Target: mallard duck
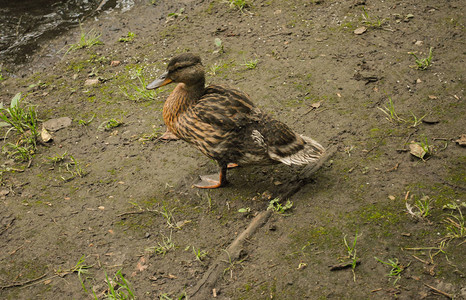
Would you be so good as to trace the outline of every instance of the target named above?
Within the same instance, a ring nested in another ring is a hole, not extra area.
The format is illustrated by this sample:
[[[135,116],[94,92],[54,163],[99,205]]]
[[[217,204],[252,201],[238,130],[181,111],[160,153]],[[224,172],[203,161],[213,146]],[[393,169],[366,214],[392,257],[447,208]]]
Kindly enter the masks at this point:
[[[227,183],[226,172],[230,166],[254,164],[265,164],[283,163],[287,165],[305,165],[317,162],[325,154],[325,149],[313,139],[293,132],[287,125],[274,119],[254,105],[247,94],[238,90],[217,85],[205,86],[205,78],[204,69],[199,56],[190,53],[186,53],[177,56],[170,60],[166,70],[159,78],[147,85],[146,89],[155,89],[173,82],[177,84],[164,103],[163,112],[163,118],[167,128],[167,135],[171,134],[193,145],[208,157],[215,160],[219,166],[219,176],[200,176],[202,181],[193,186],[200,188],[217,188],[223,186]]]

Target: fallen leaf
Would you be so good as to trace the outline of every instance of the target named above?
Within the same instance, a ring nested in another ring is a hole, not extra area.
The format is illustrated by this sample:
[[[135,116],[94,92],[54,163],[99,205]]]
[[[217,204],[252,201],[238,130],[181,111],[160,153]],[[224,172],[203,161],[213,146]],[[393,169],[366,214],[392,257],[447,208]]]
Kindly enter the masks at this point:
[[[48,279],[42,282],[44,283],[42,284],[46,285],[50,284],[52,280],[50,279]]]
[[[367,30],[368,29],[364,26],[360,27],[354,30],[354,34],[359,35],[360,35],[366,32]]]
[[[177,228],[181,228],[187,224],[191,222],[191,220],[182,220],[184,221],[180,221],[175,224],[175,225]]]
[[[53,139],[52,135],[47,131],[48,130],[43,127],[45,126],[42,126],[42,130],[40,132],[40,136],[43,142],[46,143],[52,141]]]
[[[389,195],[388,198],[393,201],[394,199],[395,201],[396,197],[392,195]]]
[[[405,22],[409,22],[410,19],[414,18],[414,15],[410,13],[409,14],[408,13],[404,19]]]
[[[299,264],[297,268],[299,270],[305,269],[307,266],[307,264],[302,262],[300,263]]]
[[[423,159],[426,154],[426,151],[418,144],[414,142],[410,142],[412,143],[409,145],[410,150],[410,154],[419,158]]]
[[[119,65],[120,65],[121,62],[119,61],[111,61],[110,66],[115,67]]]
[[[85,87],[86,86],[94,85],[99,83],[99,79],[97,78],[93,78],[89,79],[85,79],[87,80],[84,82]]]
[[[434,95],[429,95],[428,98],[432,100],[434,100],[438,99],[438,97]]]
[[[103,210],[105,210],[105,207],[103,206],[99,206],[98,209]]]
[[[466,147],[466,134],[462,134],[459,139],[458,138],[455,142],[459,143],[457,144],[464,147],[465,145]]]
[[[146,259],[143,255],[139,260],[137,264],[137,268],[136,266],[137,271],[141,272],[148,268],[148,265],[146,263]]]
[[[311,108],[316,109],[320,107],[322,102],[323,101],[319,101],[315,103],[313,103],[311,104]]]

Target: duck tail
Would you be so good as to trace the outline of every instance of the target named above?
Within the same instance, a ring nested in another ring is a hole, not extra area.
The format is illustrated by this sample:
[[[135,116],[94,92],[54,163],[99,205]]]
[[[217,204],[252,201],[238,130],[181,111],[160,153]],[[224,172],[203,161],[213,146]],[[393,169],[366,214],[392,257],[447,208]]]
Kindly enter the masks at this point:
[[[312,138],[300,135],[300,136],[305,142],[304,148],[297,152],[293,154],[283,157],[279,157],[279,161],[287,165],[306,165],[315,163],[324,156],[326,151],[325,148]]]

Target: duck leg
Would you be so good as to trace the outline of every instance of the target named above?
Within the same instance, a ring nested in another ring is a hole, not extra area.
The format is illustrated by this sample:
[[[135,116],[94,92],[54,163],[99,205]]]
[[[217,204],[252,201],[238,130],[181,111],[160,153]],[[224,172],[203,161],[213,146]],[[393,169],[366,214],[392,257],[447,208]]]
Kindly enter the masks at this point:
[[[216,175],[200,175],[201,182],[200,180],[200,182],[193,185],[194,187],[201,188],[209,189],[218,188],[223,186],[227,184],[226,174],[227,168],[226,164],[222,166],[220,166],[220,170],[218,179],[217,180]]]

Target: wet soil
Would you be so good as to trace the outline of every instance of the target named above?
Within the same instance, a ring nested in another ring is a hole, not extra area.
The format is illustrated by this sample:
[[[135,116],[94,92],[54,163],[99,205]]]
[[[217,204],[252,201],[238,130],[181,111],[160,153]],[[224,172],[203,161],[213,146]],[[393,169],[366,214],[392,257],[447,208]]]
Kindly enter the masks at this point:
[[[465,149],[455,142],[466,130],[464,24],[464,1],[255,1],[241,12],[223,1],[175,1],[138,2],[130,11],[105,14],[83,23],[84,30],[97,29],[104,44],[67,53],[57,51],[79,41],[79,28],[44,44],[26,65],[2,75],[0,99],[6,106],[17,92],[27,95],[23,103],[35,105],[41,122],[61,117],[72,118],[72,125],[52,133],[53,141],[39,146],[31,161],[20,163],[3,154],[1,171],[0,250],[0,299],[81,299],[106,297],[106,276],[112,278],[120,270],[138,299],[177,299],[183,294],[195,299],[267,299],[424,299],[465,298],[466,254],[464,210],[447,208],[466,202]],[[140,95],[138,87],[161,74],[171,56],[188,51],[200,54],[208,74],[207,82],[235,87],[247,92],[257,105],[302,134],[338,150],[309,180],[294,182],[300,169],[283,166],[238,168],[229,171],[229,186],[211,191],[190,188],[199,175],[216,172],[216,164],[182,141],[164,143],[154,139],[165,131],[161,114],[163,103],[173,86],[168,86],[152,95]],[[227,250],[256,217],[266,212],[270,200],[286,195],[294,206],[282,214],[274,212],[242,242],[235,256]],[[196,293],[195,288],[217,262],[220,266],[213,284]],[[426,218],[409,215],[405,202],[411,205],[430,202]],[[408,153],[411,140],[429,148],[430,152],[422,160]],[[331,271],[333,267],[351,262],[345,242],[356,251],[357,267]],[[413,54],[424,59],[433,48],[432,64],[425,70],[417,70]],[[400,277],[388,276],[393,267],[380,262],[398,262]],[[12,131],[2,143],[15,142],[21,137]],[[109,119],[119,120],[122,125],[104,130]],[[76,266],[81,257],[88,268],[81,274]],[[136,35],[131,42],[118,42],[130,32]],[[396,116],[387,114],[391,98]],[[64,155],[66,160],[54,163],[50,158]],[[360,35],[353,32],[364,25],[367,30]],[[248,68],[245,63],[257,60],[255,68]],[[222,43],[221,48],[214,42],[217,37]]]

